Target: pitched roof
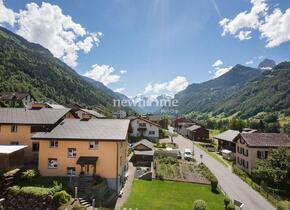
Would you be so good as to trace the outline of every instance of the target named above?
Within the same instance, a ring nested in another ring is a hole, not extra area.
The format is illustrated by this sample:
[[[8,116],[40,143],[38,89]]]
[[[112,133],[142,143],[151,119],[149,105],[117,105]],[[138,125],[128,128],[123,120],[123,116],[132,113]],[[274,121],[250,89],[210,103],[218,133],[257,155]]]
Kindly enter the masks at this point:
[[[154,144],[146,139],[142,139],[144,140],[141,140],[134,144],[133,147],[134,148],[137,146],[142,144],[143,145],[149,148],[149,149],[153,149],[154,145]]]
[[[46,104],[49,108],[58,109],[64,109],[67,107],[62,106],[64,105],[50,103],[46,103]]]
[[[136,119],[131,119],[134,120],[138,119],[146,122],[152,125],[154,125],[158,127],[162,127],[160,125],[145,118],[139,117],[134,118]]]
[[[71,110],[69,109],[59,109],[43,108],[39,110],[31,110],[23,108],[0,108],[0,124],[28,124],[45,125],[54,124],[60,119],[68,112]]]
[[[26,145],[0,145],[0,154],[10,154],[17,151],[21,150],[27,147]]]
[[[185,129],[192,131],[194,131],[202,127],[198,125],[193,125]]]
[[[279,133],[241,133],[241,137],[245,140],[248,146],[253,147],[280,147],[278,146],[290,147],[290,139],[288,135],[287,134]]]
[[[29,93],[13,92],[0,92],[0,98],[3,100],[7,101],[14,100],[19,101],[26,97],[26,96],[30,95]]]
[[[98,118],[105,118],[105,116],[94,110],[86,109],[79,109],[82,111],[92,115]]]
[[[91,119],[87,121],[83,121],[79,119],[66,119],[57,126],[50,132],[40,132],[35,134],[32,138],[36,140],[47,139],[71,140],[114,140],[112,141],[119,140],[126,140],[129,124],[129,120],[113,119]]]
[[[134,150],[134,155],[138,155],[153,156],[154,154],[154,150],[142,151]]]
[[[214,137],[214,138],[226,141],[233,142],[238,136],[240,132],[235,130],[229,130],[225,131],[221,133]]]

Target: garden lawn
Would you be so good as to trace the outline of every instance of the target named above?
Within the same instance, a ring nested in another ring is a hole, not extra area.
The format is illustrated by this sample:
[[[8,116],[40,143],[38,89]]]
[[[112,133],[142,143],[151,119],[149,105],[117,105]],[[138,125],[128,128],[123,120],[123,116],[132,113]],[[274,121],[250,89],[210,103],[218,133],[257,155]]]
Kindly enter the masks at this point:
[[[127,202],[123,207],[129,209],[129,208],[141,210],[191,210],[194,201],[198,199],[202,199],[206,202],[208,206],[208,210],[224,210],[223,201],[224,197],[222,193],[218,194],[211,192],[211,188],[209,185],[205,185],[188,183],[168,181],[152,180],[154,181],[134,180],[131,193],[129,198]]]

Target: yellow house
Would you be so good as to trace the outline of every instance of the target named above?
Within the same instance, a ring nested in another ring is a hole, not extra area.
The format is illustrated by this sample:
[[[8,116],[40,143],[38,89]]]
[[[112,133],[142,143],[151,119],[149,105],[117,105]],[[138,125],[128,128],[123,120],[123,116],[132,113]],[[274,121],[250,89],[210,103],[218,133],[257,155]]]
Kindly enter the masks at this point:
[[[29,162],[33,161],[37,163],[39,143],[36,141],[32,142],[31,138],[36,132],[43,131],[50,131],[65,118],[70,118],[74,116],[70,113],[70,109],[61,109],[57,110],[44,108],[39,110],[31,110],[24,108],[0,108],[0,145],[24,145],[28,146],[24,150],[24,156],[25,162]]]
[[[42,176],[78,176],[83,175],[87,176],[98,175],[106,179],[109,187],[119,192],[125,180],[125,174],[127,166],[127,136],[129,124],[129,120],[105,119],[92,119],[88,120],[72,119],[66,119],[62,122],[50,132],[40,132],[34,135],[32,139],[39,142],[39,169]]]

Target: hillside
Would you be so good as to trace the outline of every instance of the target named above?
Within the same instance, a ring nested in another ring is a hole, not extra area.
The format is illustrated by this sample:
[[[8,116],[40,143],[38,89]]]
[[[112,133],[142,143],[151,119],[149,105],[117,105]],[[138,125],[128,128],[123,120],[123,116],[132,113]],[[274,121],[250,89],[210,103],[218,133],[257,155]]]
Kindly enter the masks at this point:
[[[242,86],[248,81],[249,81],[261,74],[261,72],[257,69],[244,66],[240,65],[237,65],[230,70],[230,71],[219,77],[203,83],[197,84],[193,84],[189,85],[186,89],[176,94],[175,97],[179,102],[179,111],[182,113],[187,113],[192,111],[201,112],[210,112],[215,109],[216,105],[221,101],[228,97],[237,91]]]
[[[224,113],[228,115],[239,112],[241,118],[247,118],[255,115],[260,112],[266,111],[267,112],[277,111],[289,108],[290,106],[290,62],[284,62],[279,64],[271,71],[266,71],[260,76],[244,85],[241,89],[228,98],[218,103],[215,109],[213,109],[215,114]]]
[[[71,68],[55,57],[46,49],[40,45],[31,43],[27,41],[23,38],[11,32],[4,28],[0,27],[0,91],[31,91],[34,96],[39,100],[52,99],[58,103],[65,104],[72,101],[90,106],[100,105],[99,106],[110,108],[112,105],[112,97],[103,91],[96,88],[91,84],[86,81]]]

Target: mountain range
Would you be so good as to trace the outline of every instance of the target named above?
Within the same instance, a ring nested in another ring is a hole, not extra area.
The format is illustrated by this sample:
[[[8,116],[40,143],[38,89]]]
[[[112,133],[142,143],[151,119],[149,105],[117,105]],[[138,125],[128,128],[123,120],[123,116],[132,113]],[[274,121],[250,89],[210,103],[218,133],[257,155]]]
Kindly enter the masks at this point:
[[[112,110],[112,100],[115,98],[119,99],[126,96],[116,93],[105,86],[101,83],[91,79],[81,76],[71,68],[61,61],[53,56],[50,51],[38,44],[31,43],[19,36],[4,28],[0,27],[0,91],[12,91],[31,92],[37,100],[52,100],[61,104],[66,104],[73,102],[81,104],[90,107],[98,106],[106,110]]]

